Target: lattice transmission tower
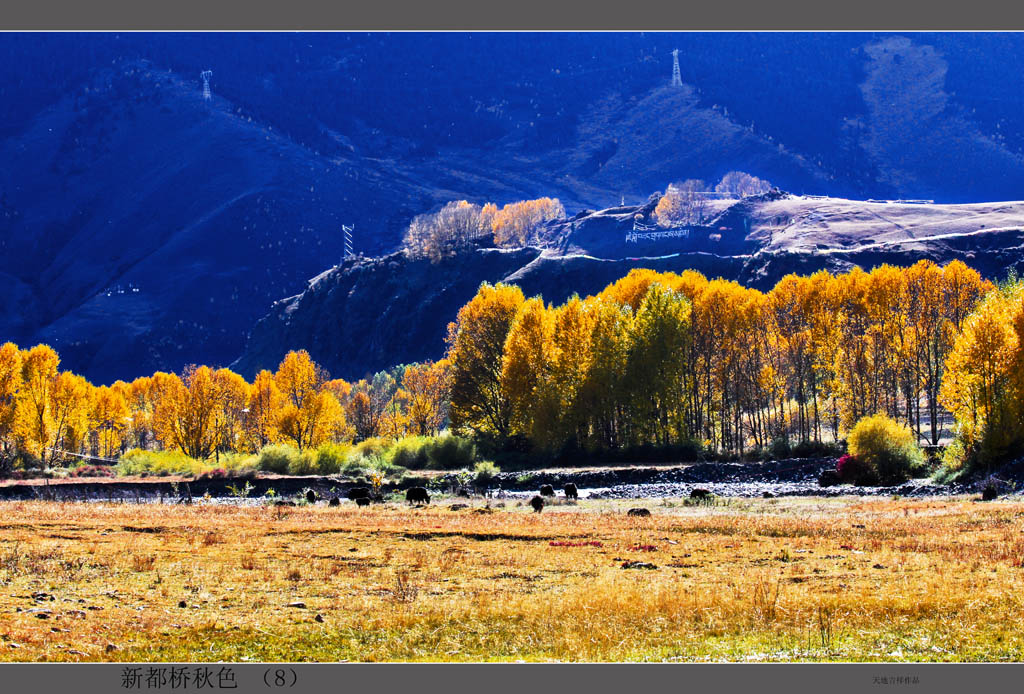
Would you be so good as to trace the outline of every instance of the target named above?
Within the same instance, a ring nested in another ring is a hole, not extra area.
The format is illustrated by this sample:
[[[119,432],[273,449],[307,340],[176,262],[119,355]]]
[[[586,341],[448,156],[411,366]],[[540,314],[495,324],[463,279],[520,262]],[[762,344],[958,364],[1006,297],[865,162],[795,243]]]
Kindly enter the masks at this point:
[[[353,239],[354,225],[348,226],[343,224],[342,227],[344,238],[344,255],[343,260],[354,257],[353,246]]]
[[[675,48],[672,52],[673,58],[673,70],[671,86],[676,87],[682,87],[681,73],[678,58],[679,50]]]
[[[201,71],[201,77],[203,81],[203,88],[202,93],[203,99],[207,101],[211,100],[211,92],[209,82],[209,80],[213,73],[209,70]]]

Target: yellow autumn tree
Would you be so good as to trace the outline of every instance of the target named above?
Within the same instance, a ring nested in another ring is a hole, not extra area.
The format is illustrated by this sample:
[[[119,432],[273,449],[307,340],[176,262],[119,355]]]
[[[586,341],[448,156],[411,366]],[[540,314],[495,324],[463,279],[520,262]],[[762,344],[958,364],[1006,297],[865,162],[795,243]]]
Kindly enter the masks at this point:
[[[97,455],[107,458],[114,458],[121,452],[125,437],[130,431],[132,413],[121,388],[101,386],[93,389],[89,417],[89,425],[96,442],[95,446]]]
[[[217,405],[215,415],[215,453],[219,458],[219,452],[238,451],[244,447],[246,439],[244,435],[250,386],[243,377],[227,368],[220,368],[213,373],[214,386],[216,391]]]
[[[396,440],[405,436],[409,431],[411,424],[411,420],[408,414],[410,395],[405,389],[398,387],[384,407],[379,426],[379,435],[389,439]]]
[[[410,223],[403,240],[404,252],[411,258],[428,258],[435,263],[446,257],[452,256],[472,246],[474,242],[491,234],[496,207],[492,204],[481,206],[463,200],[449,202],[436,212],[418,215]]]
[[[665,194],[660,198],[655,210],[655,215],[658,225],[665,228],[683,224],[700,224],[704,223],[707,210],[707,184],[699,179],[690,179],[686,181],[670,184]]]
[[[539,415],[544,425],[551,425],[551,416],[557,416],[552,402],[543,402],[553,354],[553,325],[552,316],[540,298],[531,298],[522,304],[509,329],[502,352],[502,361],[499,387],[504,399],[508,403],[509,433],[536,437],[535,425]]]
[[[322,387],[328,380],[322,369],[312,361],[307,351],[290,351],[282,361],[274,378],[278,388],[284,396],[285,402],[278,415],[277,426],[282,438],[292,441],[299,449],[314,448],[328,440],[343,436],[346,428],[344,413],[336,398]]]
[[[128,445],[146,449],[155,439],[155,434],[153,430],[153,417],[155,406],[155,395],[154,382],[158,379],[154,376],[149,377],[140,377],[123,387],[122,391],[129,408],[129,430],[127,434],[131,443]]]
[[[411,365],[405,371],[402,378],[402,387],[408,394],[408,414],[413,431],[420,436],[435,435],[440,431],[448,417],[448,405],[451,388],[451,364],[446,358],[438,361]]]
[[[51,347],[41,344],[21,353],[22,373],[22,391],[17,403],[16,426],[17,436],[22,447],[34,456],[41,459],[49,453],[48,449],[53,439],[54,422],[51,407],[51,392],[58,373],[59,357]]]
[[[589,300],[593,321],[589,343],[590,358],[586,375],[577,398],[579,410],[587,414],[589,425],[589,442],[593,448],[617,449],[623,446],[627,437],[628,419],[624,416],[623,403],[628,401],[626,371],[629,353],[629,338],[631,331],[633,314],[628,305],[599,297]]]
[[[14,436],[18,401],[22,385],[22,355],[17,345],[8,342],[0,346],[0,469],[6,469],[10,466],[16,445]]]
[[[459,310],[456,321],[450,324],[448,330],[448,358],[452,366],[452,377],[450,411],[452,427],[457,430],[471,430],[493,434],[503,439],[510,434],[511,418],[510,403],[500,385],[504,344],[520,307],[525,300],[521,290],[515,286],[483,283],[474,298]]]
[[[549,435],[549,445],[582,447],[589,437],[588,416],[581,398],[590,369],[592,359],[591,340],[595,322],[595,315],[592,304],[581,300],[579,296],[575,295],[552,312],[552,340],[554,348],[551,355],[548,382],[548,392],[543,399],[553,415],[547,428]]]
[[[633,443],[664,445],[678,442],[687,437],[682,409],[685,366],[683,356],[691,336],[691,303],[682,295],[656,283],[651,285],[635,315],[630,331],[626,370],[630,391],[628,404],[633,414]]]
[[[494,214],[491,222],[495,245],[499,247],[519,247],[539,241],[538,234],[541,227],[547,222],[565,218],[565,211],[558,199],[545,197],[507,204]]]
[[[54,379],[50,392],[50,403],[49,407],[52,424],[51,438],[47,445],[48,455],[44,457],[51,465],[59,461],[67,462],[77,453],[81,453],[88,433],[88,421],[92,387],[85,378],[68,371],[59,373]]]
[[[954,415],[962,463],[989,466],[1021,448],[1024,437],[1024,379],[1019,371],[1024,365],[1022,350],[1024,334],[1024,286],[1018,283],[992,293],[970,314],[963,320],[963,331],[956,340],[945,364],[945,372],[939,396],[941,402]]]
[[[248,390],[247,408],[243,422],[246,446],[250,450],[258,450],[279,440],[280,435],[278,427],[280,412],[284,405],[285,399],[274,378],[274,374],[267,370],[260,370]]]
[[[165,448],[182,451],[185,455],[197,459],[205,459],[211,455],[217,440],[217,429],[218,393],[212,369],[206,366],[187,367],[182,378],[172,374],[155,374],[156,404],[154,415],[154,428],[157,438]]]
[[[347,436],[344,412],[334,396],[326,390],[310,394],[299,407],[288,402],[280,416],[278,426],[283,438],[292,442],[301,450],[317,447],[327,441],[343,438]]]

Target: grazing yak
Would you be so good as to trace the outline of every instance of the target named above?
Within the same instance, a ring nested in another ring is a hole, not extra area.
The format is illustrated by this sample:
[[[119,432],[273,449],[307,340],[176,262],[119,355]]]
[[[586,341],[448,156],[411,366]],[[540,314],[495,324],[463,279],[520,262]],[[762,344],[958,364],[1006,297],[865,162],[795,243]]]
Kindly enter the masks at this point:
[[[358,506],[368,506],[371,502],[369,497],[357,497],[355,500]]]
[[[543,497],[538,495],[536,495],[530,499],[530,504],[535,512],[541,512],[545,504]]]
[[[707,500],[711,499],[714,495],[708,490],[699,488],[694,488],[690,494],[690,498],[700,500]]]
[[[647,517],[651,516],[651,512],[645,508],[630,508],[627,513],[628,516],[639,517]]]
[[[340,505],[340,501],[338,497],[333,497],[329,500],[328,505],[331,507],[336,507]]]
[[[406,500],[411,504],[422,503],[429,504],[430,500],[430,497],[427,491],[424,487],[411,487],[406,494]]]
[[[552,485],[546,484],[542,485],[539,492],[540,496],[548,496],[553,497],[555,496],[555,492]]]
[[[311,490],[307,490],[305,497],[307,502],[310,504],[314,504],[317,500],[317,496],[316,492],[310,489]]]
[[[566,499],[578,499],[578,491],[576,485],[573,483],[567,483],[564,487],[564,492]]]
[[[360,498],[365,498],[369,499],[371,495],[371,490],[367,487],[354,487],[348,491],[347,499],[355,501]]]

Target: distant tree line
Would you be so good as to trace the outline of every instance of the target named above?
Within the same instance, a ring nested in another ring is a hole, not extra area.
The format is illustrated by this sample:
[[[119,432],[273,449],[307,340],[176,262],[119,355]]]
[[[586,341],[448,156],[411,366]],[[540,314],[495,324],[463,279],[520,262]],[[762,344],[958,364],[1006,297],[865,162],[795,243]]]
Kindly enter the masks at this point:
[[[665,194],[660,197],[655,212],[655,217],[659,226],[666,227],[690,224],[703,224],[706,218],[710,188],[706,182],[700,179],[687,179],[687,180],[670,184]],[[741,171],[730,171],[714,187],[713,191],[723,197],[738,199],[771,191],[772,186],[769,182]]]
[[[544,198],[510,203],[499,209],[493,202],[481,206],[464,201],[451,201],[436,212],[418,215],[412,220],[403,240],[403,250],[409,257],[430,259],[434,262],[472,247],[482,240],[499,248],[520,247],[541,241],[540,231],[547,222],[564,219],[565,211],[558,199]]]
[[[947,412],[953,416],[955,441],[947,450],[947,464],[954,469],[988,466],[1024,451],[1024,291],[1016,280],[996,287],[958,260],[943,267],[922,260],[907,269],[885,265],[868,272],[856,268],[845,274],[787,275],[767,293],[688,270],[680,274],[636,269],[595,295],[551,306],[513,286],[484,284],[448,327],[448,352],[443,360],[395,367],[355,382],[331,378],[303,351],[288,352],[275,371],[261,370],[251,383],[229,369],[198,366],[100,387],[60,367],[59,355],[46,344],[23,350],[10,342],[0,346],[0,464],[2,468],[64,465],[81,455],[115,458],[130,449],[177,451],[197,460],[230,452],[253,453],[282,442],[304,452],[331,443],[437,435],[444,430],[538,453],[542,459],[568,450],[596,453],[682,445],[731,457],[839,441],[861,421],[880,414],[907,428],[918,442],[937,444],[944,437]]]
[[[557,451],[567,447],[594,451],[695,442],[719,452],[738,455],[775,445],[838,440],[863,417],[883,413],[910,427],[921,442],[937,443],[943,433],[943,404],[951,405],[964,432],[964,407],[978,417],[992,411],[999,378],[978,375],[962,408],[948,394],[964,373],[988,363],[973,356],[946,361],[954,347],[980,318],[967,318],[993,286],[958,260],[944,267],[923,260],[908,269],[885,265],[868,272],[857,269],[837,276],[823,270],[810,276],[788,275],[767,293],[690,271],[679,274],[636,269],[592,298],[573,297],[560,306],[546,305],[540,297],[526,299],[518,287],[484,284],[449,328],[449,359],[452,371],[450,414],[453,429],[501,439],[525,438],[541,449]],[[1008,368],[1004,380],[1016,378]]]
[[[450,369],[446,361],[401,366],[354,383],[329,378],[304,350],[289,352],[275,371],[261,370],[250,383],[229,369],[190,365],[180,375],[161,372],[129,382],[118,381],[109,386],[94,386],[81,376],[59,369],[59,355],[45,344],[22,350],[12,343],[0,345],[0,468],[66,465],[78,456],[117,457],[130,448],[177,451],[199,460],[225,452],[254,452],[274,443],[287,443],[302,451],[326,444],[379,437],[400,438],[407,435],[437,435],[447,421]]]

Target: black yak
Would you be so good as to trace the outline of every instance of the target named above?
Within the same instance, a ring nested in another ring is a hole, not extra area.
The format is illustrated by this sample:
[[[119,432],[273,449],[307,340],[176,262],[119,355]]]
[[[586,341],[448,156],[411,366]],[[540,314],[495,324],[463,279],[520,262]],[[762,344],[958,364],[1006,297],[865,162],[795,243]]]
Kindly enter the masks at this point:
[[[430,500],[430,497],[427,491],[424,487],[411,487],[406,494],[406,499],[410,504],[419,503],[429,504]]]
[[[307,490],[305,497],[307,502],[310,504],[315,504],[317,497],[316,492],[310,489],[311,490]]]
[[[336,507],[340,505],[340,501],[338,497],[333,497],[329,500],[328,505],[331,507]]]
[[[630,508],[627,513],[628,516],[641,517],[647,517],[651,516],[651,512],[645,508]]]
[[[690,494],[690,498],[700,500],[708,500],[714,496],[709,490],[698,488],[692,490]]]
[[[371,493],[369,487],[354,487],[348,491],[347,498],[354,501],[360,498],[369,498]]]
[[[371,502],[369,497],[357,497],[355,500],[358,506],[368,506]]]
[[[535,512],[541,512],[545,504],[544,500],[542,496],[536,495],[530,499],[530,504]]]
[[[566,499],[578,499],[578,491],[576,485],[573,483],[567,483],[564,487],[564,492]]]
[[[542,496],[548,496],[553,497],[555,496],[555,492],[552,485],[546,484],[541,486],[539,493]]]

